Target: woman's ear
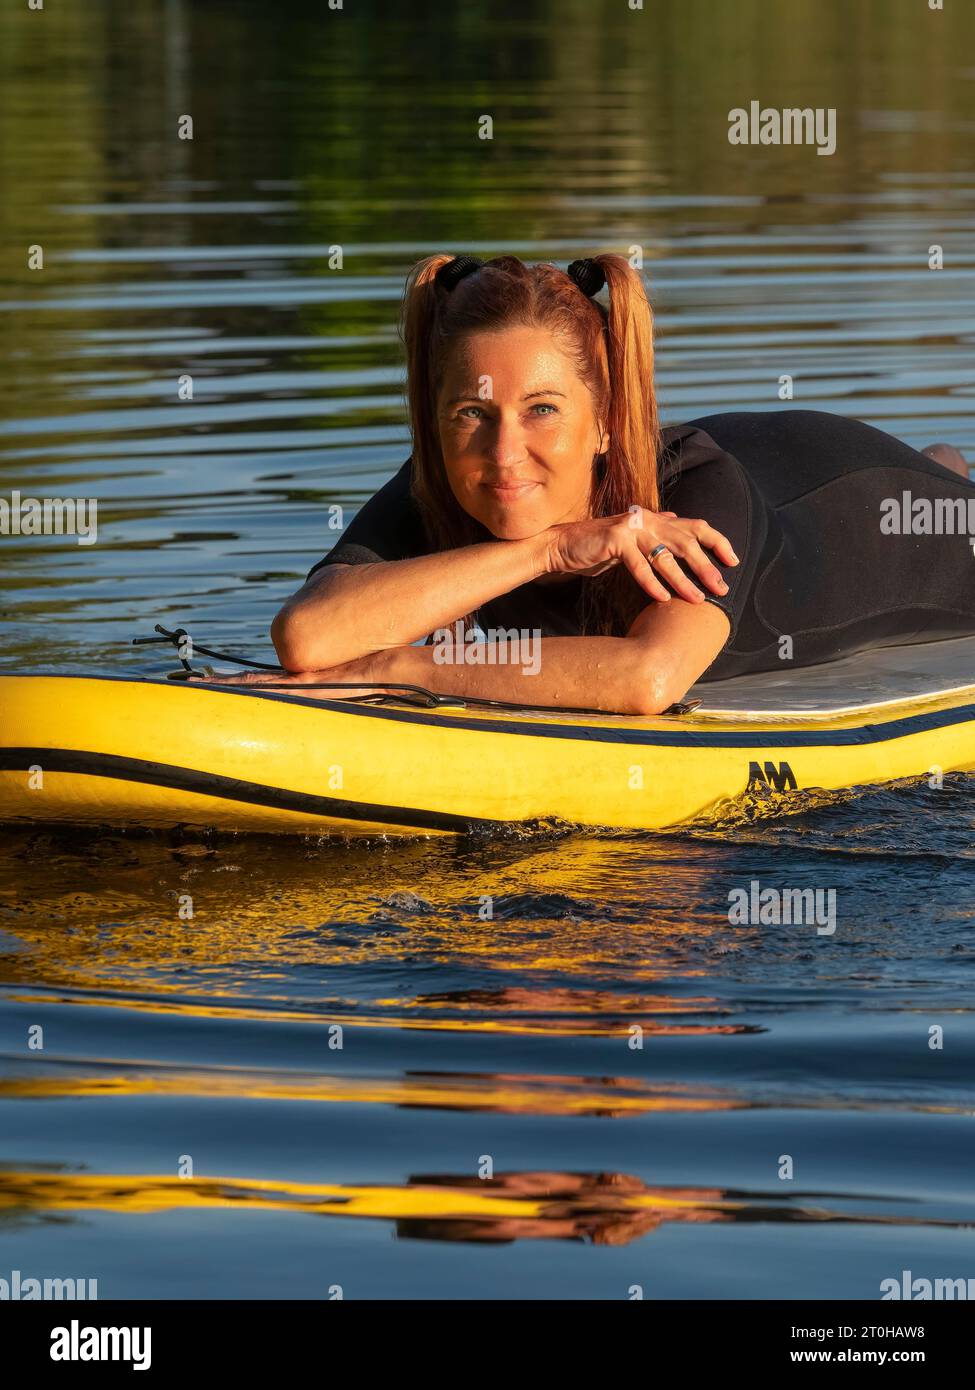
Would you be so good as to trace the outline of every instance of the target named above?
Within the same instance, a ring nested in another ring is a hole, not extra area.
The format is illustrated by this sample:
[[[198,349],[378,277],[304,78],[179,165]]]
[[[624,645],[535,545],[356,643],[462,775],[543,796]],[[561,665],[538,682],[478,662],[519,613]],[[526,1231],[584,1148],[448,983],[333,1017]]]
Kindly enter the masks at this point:
[[[603,429],[600,435],[597,449],[597,453],[604,456],[609,450],[611,442],[611,436],[608,429]]]

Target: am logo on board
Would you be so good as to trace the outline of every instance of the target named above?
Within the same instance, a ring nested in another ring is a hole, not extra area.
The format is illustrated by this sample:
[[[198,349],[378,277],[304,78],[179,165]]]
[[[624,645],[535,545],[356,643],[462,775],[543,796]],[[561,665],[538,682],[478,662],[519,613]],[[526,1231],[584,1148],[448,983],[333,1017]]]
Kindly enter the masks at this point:
[[[769,760],[764,763],[764,768],[756,761],[750,761],[749,766],[748,782],[746,790],[752,790],[768,786],[778,792],[797,789],[797,780],[788,762],[783,762],[777,765]]]

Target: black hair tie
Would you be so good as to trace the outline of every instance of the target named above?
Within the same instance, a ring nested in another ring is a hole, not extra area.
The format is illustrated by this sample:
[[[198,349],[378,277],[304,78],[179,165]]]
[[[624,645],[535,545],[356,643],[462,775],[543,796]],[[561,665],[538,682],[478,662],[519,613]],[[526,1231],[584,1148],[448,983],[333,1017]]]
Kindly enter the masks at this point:
[[[482,268],[484,262],[476,257],[467,255],[455,256],[450,262],[445,262],[436,273],[435,280],[440,287],[449,292],[466,276]]]
[[[568,267],[568,274],[588,298],[593,296],[601,290],[607,282],[603,269],[596,261],[587,258],[574,261]]]

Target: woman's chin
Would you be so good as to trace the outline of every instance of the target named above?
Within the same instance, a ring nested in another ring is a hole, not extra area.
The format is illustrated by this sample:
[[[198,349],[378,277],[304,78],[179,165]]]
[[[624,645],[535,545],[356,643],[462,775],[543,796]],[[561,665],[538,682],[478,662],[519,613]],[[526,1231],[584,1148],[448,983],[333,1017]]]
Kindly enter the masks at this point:
[[[482,522],[496,539],[510,541],[524,540],[538,535],[546,529],[546,524],[535,517],[521,517],[506,515],[495,515],[488,518],[481,518]]]

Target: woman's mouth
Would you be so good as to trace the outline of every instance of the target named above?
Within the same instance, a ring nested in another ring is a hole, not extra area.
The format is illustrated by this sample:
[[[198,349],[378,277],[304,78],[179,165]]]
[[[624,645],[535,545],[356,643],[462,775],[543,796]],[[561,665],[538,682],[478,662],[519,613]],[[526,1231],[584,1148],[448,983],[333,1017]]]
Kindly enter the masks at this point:
[[[518,500],[540,484],[536,482],[529,480],[517,482],[508,482],[497,484],[483,484],[487,492],[499,500],[506,501]]]

